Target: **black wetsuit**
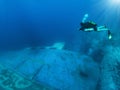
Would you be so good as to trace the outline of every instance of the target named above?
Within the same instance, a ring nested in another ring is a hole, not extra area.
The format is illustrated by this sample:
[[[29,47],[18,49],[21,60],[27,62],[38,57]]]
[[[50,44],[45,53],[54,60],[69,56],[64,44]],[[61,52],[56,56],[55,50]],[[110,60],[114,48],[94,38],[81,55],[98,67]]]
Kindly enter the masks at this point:
[[[84,31],[86,29],[93,28],[96,32],[97,30],[97,24],[96,24],[92,22],[88,22],[82,23],[83,22],[80,23],[81,27],[81,28],[79,29]]]

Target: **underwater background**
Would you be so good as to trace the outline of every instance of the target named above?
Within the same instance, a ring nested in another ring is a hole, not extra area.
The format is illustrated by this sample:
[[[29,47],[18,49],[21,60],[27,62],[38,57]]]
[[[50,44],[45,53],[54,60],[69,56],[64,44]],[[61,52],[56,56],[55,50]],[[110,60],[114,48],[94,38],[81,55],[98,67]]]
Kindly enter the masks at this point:
[[[120,20],[120,0],[99,0],[101,1],[93,0],[0,0],[0,90],[27,90],[25,89],[34,90],[120,90],[120,35],[119,37],[120,32],[119,28]],[[89,15],[86,21],[91,21],[96,22],[98,26],[105,25],[111,31],[112,35],[112,39],[108,39],[107,31],[95,32],[85,32],[79,30],[81,21],[82,21],[85,15]]]

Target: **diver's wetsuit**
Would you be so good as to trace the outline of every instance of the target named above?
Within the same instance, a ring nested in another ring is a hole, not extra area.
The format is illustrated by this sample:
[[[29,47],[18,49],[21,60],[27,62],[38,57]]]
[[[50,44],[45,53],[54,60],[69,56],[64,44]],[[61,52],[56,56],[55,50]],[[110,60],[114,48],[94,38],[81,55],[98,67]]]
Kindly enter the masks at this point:
[[[80,24],[81,26],[80,30],[84,30],[83,31],[86,29],[93,28],[95,30],[93,31],[97,31],[97,24],[96,24],[93,22],[84,22],[86,23],[81,22]]]
[[[81,28],[78,30],[87,31],[85,32],[95,31],[99,32],[100,31],[108,31],[108,39],[111,39],[112,37],[112,35],[109,29],[105,27],[107,26],[103,25],[105,26],[97,26],[97,24],[91,21],[85,22],[88,17],[88,14],[85,14],[83,18],[81,23],[80,24]]]

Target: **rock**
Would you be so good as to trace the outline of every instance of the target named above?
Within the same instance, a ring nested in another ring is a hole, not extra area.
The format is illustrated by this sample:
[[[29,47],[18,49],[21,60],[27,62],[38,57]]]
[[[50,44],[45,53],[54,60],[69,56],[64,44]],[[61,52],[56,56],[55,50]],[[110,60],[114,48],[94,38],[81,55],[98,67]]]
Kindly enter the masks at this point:
[[[38,83],[42,84],[45,86],[53,87],[54,89],[65,90],[95,90],[98,81],[99,75],[99,68],[97,63],[95,63],[91,57],[85,55],[81,55],[78,53],[73,52],[65,50],[47,49],[40,49],[36,51],[38,52],[34,54],[34,51],[29,49],[24,49],[24,50],[12,52],[0,57],[2,59],[4,59],[5,60],[0,63],[6,65],[7,65],[8,68],[10,68],[18,73],[19,73],[19,75],[26,77],[28,80],[37,82]]]
[[[108,90],[106,89],[111,90],[120,90],[120,47],[118,47],[108,46],[105,51],[105,55],[102,62],[101,72],[102,70],[101,75],[102,73],[101,80],[101,90]]]

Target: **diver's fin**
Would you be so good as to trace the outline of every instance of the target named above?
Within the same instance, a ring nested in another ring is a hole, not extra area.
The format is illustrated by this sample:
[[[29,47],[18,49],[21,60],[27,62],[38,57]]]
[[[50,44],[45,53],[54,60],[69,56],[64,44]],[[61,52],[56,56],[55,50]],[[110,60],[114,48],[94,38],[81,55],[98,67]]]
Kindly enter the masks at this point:
[[[109,40],[112,39],[112,35],[109,29],[108,32],[108,38]]]

